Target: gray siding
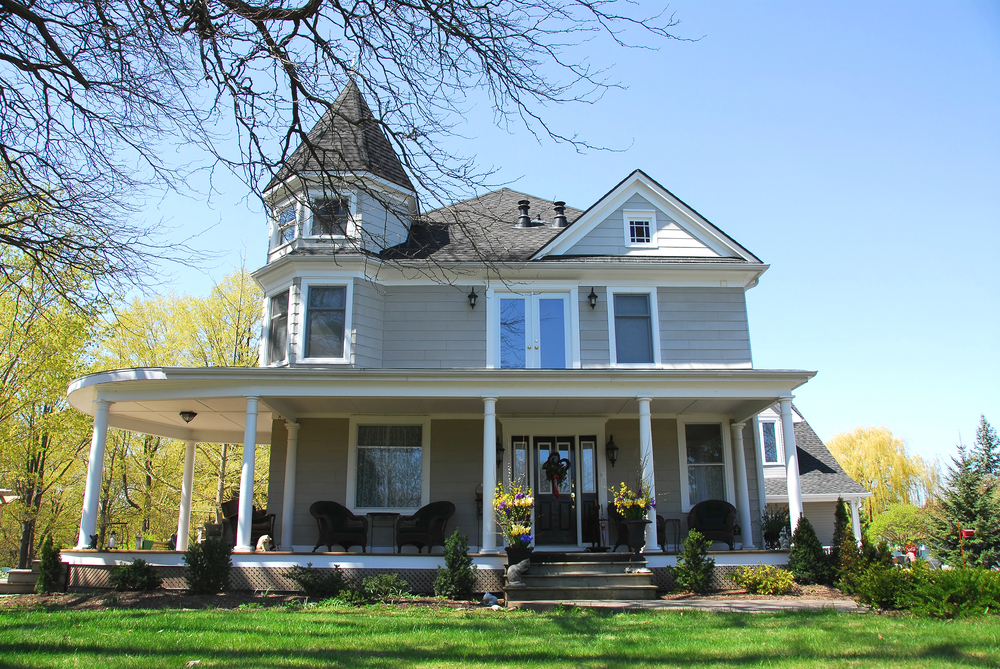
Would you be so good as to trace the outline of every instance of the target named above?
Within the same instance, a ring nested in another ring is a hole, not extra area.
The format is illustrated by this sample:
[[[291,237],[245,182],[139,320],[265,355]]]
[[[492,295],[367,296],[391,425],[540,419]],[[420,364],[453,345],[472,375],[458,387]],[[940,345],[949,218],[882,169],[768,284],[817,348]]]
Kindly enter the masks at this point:
[[[589,302],[590,287],[581,287],[579,291],[580,343],[581,363],[583,368],[606,367],[610,366],[607,290],[602,287],[593,287],[594,292],[599,296],[597,306],[592,309]]]
[[[742,288],[659,287],[657,291],[661,345],[661,359],[664,364],[699,366],[732,365],[751,367],[751,355],[745,295]]]
[[[382,368],[383,310],[383,295],[379,292],[380,288],[367,281],[356,279],[354,283],[352,336],[353,346],[353,365],[357,367],[370,368]]]
[[[483,448],[482,444],[483,420],[433,420],[431,426],[430,501],[448,500],[456,504],[456,513],[448,523],[446,536],[457,530],[466,536],[471,546],[481,546],[481,523],[477,518],[475,489],[482,477]]]
[[[383,367],[388,368],[484,368],[486,363],[486,301],[481,299],[476,309],[471,309],[466,295],[469,287],[436,286],[387,287],[384,298],[383,349]],[[485,292],[482,286],[477,286],[477,292],[481,295]]]
[[[358,205],[355,215],[355,223],[361,227],[362,243],[367,249],[377,252],[397,245],[406,241],[408,232],[400,211],[387,210],[385,204],[379,201],[367,193],[355,191],[358,198]],[[402,203],[395,205],[389,203],[390,207],[405,207]]]
[[[623,206],[618,208],[566,252],[567,255],[655,255],[681,257],[719,257],[717,253],[682,228],[665,213],[640,195],[634,194]],[[629,247],[625,245],[624,210],[656,211],[658,249]]]

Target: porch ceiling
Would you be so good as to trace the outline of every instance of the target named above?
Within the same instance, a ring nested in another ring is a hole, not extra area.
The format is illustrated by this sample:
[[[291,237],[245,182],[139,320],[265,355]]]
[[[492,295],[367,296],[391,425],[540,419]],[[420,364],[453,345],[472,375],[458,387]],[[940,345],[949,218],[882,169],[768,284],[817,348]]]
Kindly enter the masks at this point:
[[[638,416],[638,397],[651,397],[653,415],[722,414],[740,421],[756,414],[807,381],[814,372],[777,370],[412,370],[159,368],[108,372],[83,377],[69,386],[69,400],[74,407],[92,416],[96,399],[111,401],[110,426],[167,437],[208,442],[242,442],[247,396],[259,396],[257,443],[270,444],[271,418],[348,415],[438,415],[483,417],[483,397],[496,397],[499,416]],[[180,411],[194,411],[199,415],[188,425],[180,418]]]

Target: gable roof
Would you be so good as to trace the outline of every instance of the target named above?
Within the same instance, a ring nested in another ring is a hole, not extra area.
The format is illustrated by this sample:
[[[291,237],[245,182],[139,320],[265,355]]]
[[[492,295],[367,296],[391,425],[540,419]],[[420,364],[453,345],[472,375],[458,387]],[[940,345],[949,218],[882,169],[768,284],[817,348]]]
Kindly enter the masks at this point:
[[[554,202],[508,188],[504,188],[427,212],[421,216],[420,225],[415,226],[407,243],[389,250],[383,256],[395,258],[428,259],[441,262],[491,261],[496,262],[526,261],[538,249],[564,229],[551,226],[554,215]],[[530,214],[533,219],[544,220],[546,224],[523,228],[514,227],[519,215],[518,203],[521,199],[530,201]],[[570,222],[580,216],[581,210],[567,206],[564,212]]]
[[[719,254],[747,262],[762,263],[759,258],[672,193],[640,169],[636,169],[589,207],[573,223],[551,239],[533,255],[534,259],[565,253],[605,219],[607,215],[632,194],[644,190],[656,201],[662,203],[680,219],[679,223],[690,233],[715,246],[721,247],[726,253]]]
[[[372,113],[356,83],[352,79],[324,115],[308,133],[308,143],[301,143],[264,189],[269,190],[295,174],[311,172],[344,172],[356,174],[367,173],[412,191],[414,188],[402,164]]]
[[[867,495],[868,491],[845,472],[822,441],[804,418],[801,422],[794,422],[793,427],[797,449],[801,494],[806,495]],[[787,496],[787,486],[784,478],[765,479],[765,492],[767,496]]]

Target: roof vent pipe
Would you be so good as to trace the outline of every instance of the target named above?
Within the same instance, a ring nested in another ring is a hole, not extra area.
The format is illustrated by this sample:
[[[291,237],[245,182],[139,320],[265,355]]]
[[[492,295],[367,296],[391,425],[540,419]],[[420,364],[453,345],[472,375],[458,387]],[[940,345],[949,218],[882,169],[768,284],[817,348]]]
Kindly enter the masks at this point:
[[[553,228],[564,228],[568,226],[568,221],[565,214],[565,202],[561,201],[553,202],[556,215],[553,221]]]
[[[519,216],[515,225],[516,228],[526,228],[531,227],[531,219],[529,214],[530,202],[529,200],[521,200],[518,202]]]

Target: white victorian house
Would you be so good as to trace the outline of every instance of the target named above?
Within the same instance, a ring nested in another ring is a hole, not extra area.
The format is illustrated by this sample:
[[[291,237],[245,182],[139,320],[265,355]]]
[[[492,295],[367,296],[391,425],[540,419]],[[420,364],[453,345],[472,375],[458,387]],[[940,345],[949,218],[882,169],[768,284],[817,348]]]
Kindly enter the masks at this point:
[[[504,561],[490,504],[498,476],[528,481],[535,492],[535,549],[580,550],[598,540],[596,518],[607,506],[609,486],[641,477],[656,491],[657,513],[686,529],[686,515],[700,500],[723,499],[736,506],[742,551],[762,548],[758,515],[764,504],[775,500],[772,469],[781,469],[781,498],[796,520],[803,510],[792,396],[815,372],[753,368],[745,293],[756,286],[769,266],[639,169],[580,209],[506,189],[423,213],[411,182],[353,82],[311,133],[319,150],[299,150],[266,189],[273,210],[267,263],[253,274],[267,296],[260,368],[155,368],[115,370],[79,378],[68,390],[72,405],[96,418],[77,550],[63,553],[75,565],[102,564],[100,555],[84,550],[95,531],[106,431],[114,427],[183,440],[188,444],[178,526],[178,552],[189,542],[191,481],[196,442],[240,442],[244,445],[236,545],[237,565],[346,564],[355,568],[434,569],[441,555],[312,554],[319,530],[308,508],[318,500],[336,501],[357,514],[410,513],[431,501],[448,500],[457,507],[447,529],[466,533],[482,569],[497,570]],[[270,444],[268,511],[276,514],[277,554],[252,555],[250,522],[255,445]],[[553,451],[571,462],[571,473],[558,498],[539,468]],[[777,452],[765,451],[759,414],[764,411],[783,437]],[[654,569],[674,563],[655,543],[655,523],[647,531],[646,557]],[[719,564],[785,562],[786,555],[718,555]],[[188,423],[180,412],[196,413]]]

